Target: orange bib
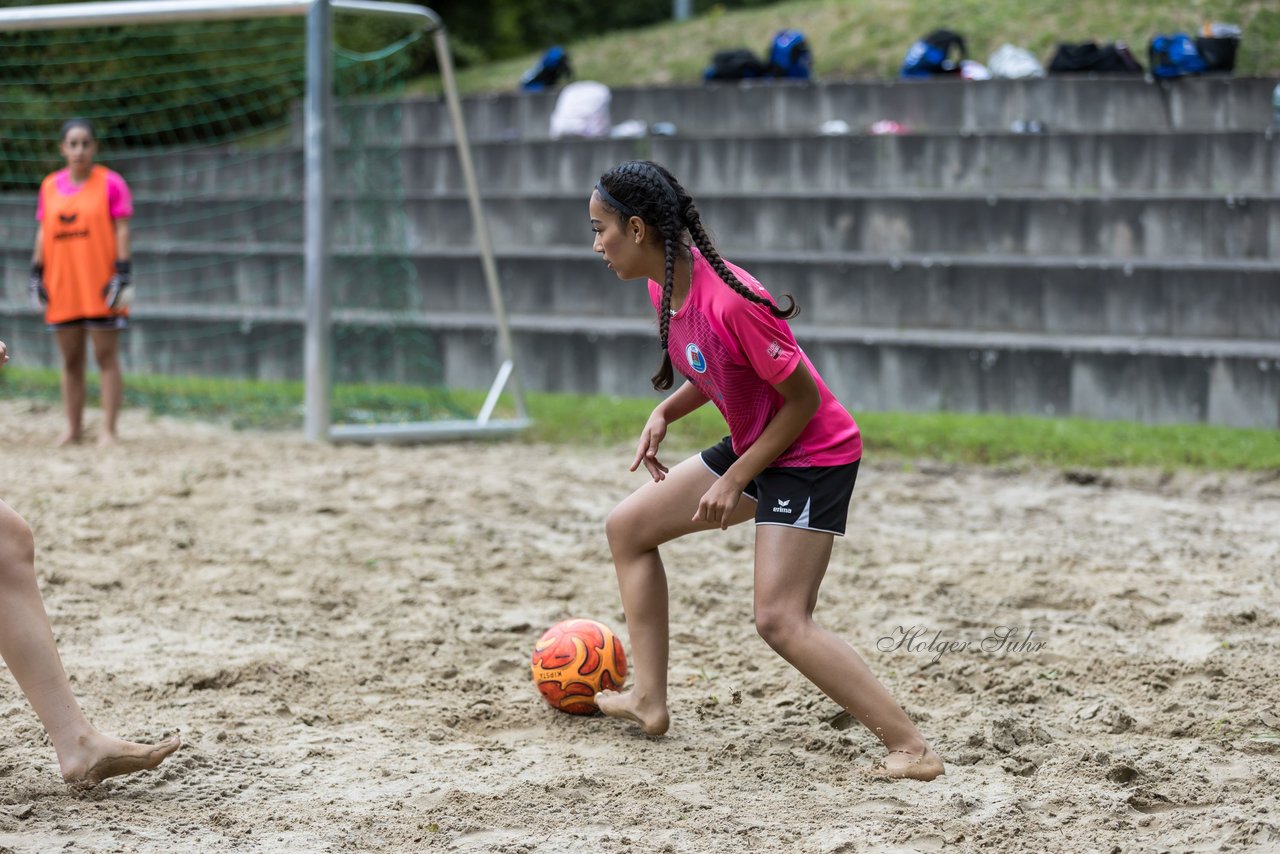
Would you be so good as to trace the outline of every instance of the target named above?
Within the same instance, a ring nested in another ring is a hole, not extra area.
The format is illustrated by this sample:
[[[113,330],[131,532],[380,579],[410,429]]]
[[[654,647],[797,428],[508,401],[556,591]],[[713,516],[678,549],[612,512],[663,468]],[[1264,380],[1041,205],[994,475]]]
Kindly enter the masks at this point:
[[[45,314],[46,323],[51,324],[116,315],[127,315],[127,310],[113,311],[106,304],[102,291],[115,272],[116,250],[115,226],[109,212],[106,168],[95,164],[86,181],[75,194],[66,196],[58,191],[55,173],[46,177],[41,185],[44,277],[49,299]]]

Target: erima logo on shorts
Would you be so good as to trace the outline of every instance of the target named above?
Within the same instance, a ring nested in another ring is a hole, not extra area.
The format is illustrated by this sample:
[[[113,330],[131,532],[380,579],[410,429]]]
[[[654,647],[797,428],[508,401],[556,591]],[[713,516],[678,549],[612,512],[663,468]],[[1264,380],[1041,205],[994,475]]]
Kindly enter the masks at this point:
[[[775,513],[785,514],[790,515],[794,511],[789,507],[790,499],[786,500],[778,499],[777,504],[773,509]]]
[[[707,372],[707,362],[696,343],[689,343],[686,348],[686,358],[691,368],[699,374]]]

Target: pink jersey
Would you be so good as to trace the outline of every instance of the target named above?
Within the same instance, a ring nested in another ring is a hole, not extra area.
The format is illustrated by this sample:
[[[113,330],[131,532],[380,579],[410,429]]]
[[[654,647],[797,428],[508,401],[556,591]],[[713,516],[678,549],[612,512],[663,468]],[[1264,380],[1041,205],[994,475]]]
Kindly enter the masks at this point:
[[[834,397],[795,340],[786,320],[775,317],[766,307],[749,301],[724,282],[697,249],[693,248],[693,277],[688,297],[669,323],[668,348],[674,367],[720,410],[729,427],[734,452],[740,455],[756,441],[785,401],[772,386],[786,379],[803,359],[820,391],[820,407],[798,438],[771,463],[769,467],[804,467],[845,465],[861,458],[862,447],[860,432],[853,418]],[[767,297],[767,292],[749,273],[729,263],[728,268],[747,286]],[[662,284],[649,280],[649,292],[655,309],[660,311]]]
[[[131,193],[124,179],[117,173],[107,169],[107,192],[109,216],[113,219],[130,218],[133,214]],[[54,174],[55,184],[58,192],[64,196],[74,195],[80,188],[73,183],[69,169],[63,169]],[[43,221],[43,199],[38,197],[36,220]]]

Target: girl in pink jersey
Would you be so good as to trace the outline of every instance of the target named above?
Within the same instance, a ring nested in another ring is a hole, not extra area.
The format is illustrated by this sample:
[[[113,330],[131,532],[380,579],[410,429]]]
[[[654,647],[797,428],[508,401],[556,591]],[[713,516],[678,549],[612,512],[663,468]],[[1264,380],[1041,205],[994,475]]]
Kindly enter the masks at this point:
[[[595,700],[605,714],[634,721],[650,736],[667,731],[668,593],[659,545],[684,535],[756,520],[754,614],[758,633],[778,653],[876,735],[889,752],[871,773],[894,778],[932,779],[944,773],[943,764],[901,708],[850,646],[814,621],[812,615],[836,534],[842,536],[862,450],[858,426],[829,391],[785,323],[798,312],[789,295],[779,305],[749,273],[722,260],[708,236],[692,198],[667,170],[649,161],[628,161],[603,174],[588,203],[595,250],[621,279],[646,278],[658,319],[663,356],[652,383],[657,390],[671,389],[676,369],[687,381],[654,409],[643,429],[631,470],[644,466],[652,478],[610,512],[606,525],[632,645],[635,684],[626,692],[602,692]],[[710,401],[721,411],[731,431],[724,441],[669,469],[657,456],[669,425]]]
[[[107,778],[156,767],[182,744],[177,735],[153,745],[128,742],[103,734],[90,724],[76,701],[59,656],[34,573],[34,542],[31,529],[22,517],[0,499],[0,658],[13,674],[46,729],[55,750],[64,779],[75,789],[87,789]],[[7,346],[0,341],[0,367],[8,360]]]

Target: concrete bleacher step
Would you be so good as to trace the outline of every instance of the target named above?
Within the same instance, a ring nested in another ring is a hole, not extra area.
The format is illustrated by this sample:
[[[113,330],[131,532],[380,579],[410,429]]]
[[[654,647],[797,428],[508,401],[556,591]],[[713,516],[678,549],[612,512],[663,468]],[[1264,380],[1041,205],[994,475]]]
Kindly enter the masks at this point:
[[[1054,131],[1098,132],[1168,130],[1266,130],[1271,118],[1270,100],[1275,78],[1200,77],[1158,82],[1132,76],[1059,75],[1040,80],[965,81],[949,79],[902,81],[821,81],[814,83],[760,82],[711,86],[704,85],[614,89],[611,108],[613,121],[673,122],[682,134],[723,133],[749,134],[812,132],[824,121],[840,119],[861,130],[882,119],[897,121],[916,131],[1002,131],[1018,120],[1038,120]],[[471,140],[547,138],[556,93],[511,93],[467,97],[462,104]],[[376,128],[407,142],[452,139],[446,103],[440,97],[422,97],[390,103],[344,104],[338,110],[338,128]]]
[[[665,162],[689,185],[726,256],[753,271],[776,293],[792,290],[804,308],[793,327],[824,375],[850,409],[993,411],[1280,428],[1280,137],[1267,131],[1274,80],[1204,78],[1157,84],[1137,79],[1056,78],[1042,81],[828,83],[616,90],[612,118],[675,122],[680,135],[636,140],[550,141],[545,138],[555,93],[471,97],[465,104],[525,384],[532,389],[644,395],[658,354],[652,312],[642,283],[617,281],[591,253],[585,198],[599,172],[621,159],[646,156]],[[345,344],[333,367],[338,381],[440,382],[486,388],[496,372],[494,331],[442,102],[428,99],[338,107],[334,320]],[[302,375],[301,156],[297,147],[165,153],[113,161],[135,188],[136,325],[124,339],[127,370],[297,379]],[[4,334],[23,359],[55,364],[54,344],[25,298],[32,198],[0,197]],[[862,133],[879,118],[900,121],[913,132],[900,137],[818,136],[819,124],[840,118]],[[1010,122],[1034,119],[1049,125],[1047,135],[1010,134]],[[359,153],[340,144],[352,133],[375,144]]]
[[[795,323],[795,333],[835,393],[852,411],[875,410],[997,412],[1135,420],[1156,423],[1199,421],[1269,430],[1280,427],[1280,342],[1151,338],[1137,343],[1131,336],[1044,335],[850,327],[816,327]],[[302,377],[302,308],[258,310],[243,306],[138,306],[135,325],[124,341],[128,370],[296,379]],[[334,361],[338,381],[360,381],[375,375],[380,381],[441,382],[454,387],[485,387],[497,369],[491,313],[408,316],[400,312],[336,309],[333,317],[339,334],[353,327],[377,328],[377,335],[344,337],[341,356]],[[658,350],[654,326],[642,320],[511,314],[522,383],[529,389],[634,395],[647,395],[649,366],[656,367]],[[0,303],[0,313],[10,317],[8,337],[16,353],[53,355],[53,346],[37,314],[28,307]],[[413,333],[431,332],[431,360],[405,357],[423,344]],[[213,352],[206,346],[212,335],[219,341]]]
[[[557,193],[590,188],[605,170],[626,159],[654,159],[669,168],[697,198],[701,192],[768,192],[794,190],[849,191],[915,189],[964,190],[1029,189],[1090,194],[1111,191],[1236,191],[1263,193],[1280,189],[1280,136],[1240,133],[1082,135],[1078,134],[1022,134],[861,136],[778,136],[659,138],[639,140],[566,140],[516,144],[488,144],[476,147],[477,171],[488,191],[519,190]],[[407,152],[404,171],[406,189],[445,192],[462,190],[454,148],[438,145]]]
[[[561,193],[589,189],[603,171],[626,159],[653,159],[666,165],[693,193],[734,191],[928,189],[951,190],[1049,190],[1087,195],[1124,191],[1280,193],[1280,137],[1252,132],[1197,132],[1175,134],[1165,132],[1016,134],[917,134],[898,136],[736,135],[477,143],[472,151],[482,190]],[[302,191],[302,150],[298,147],[252,151],[224,150],[173,153],[171,157],[117,155],[111,161],[137,191],[156,194],[217,192],[270,187],[272,193],[297,194]],[[459,193],[465,190],[456,150],[452,144],[415,142],[402,147],[381,145],[336,151],[336,172],[341,190],[402,188],[411,193]]]
[[[1272,261],[1127,261],[1066,257],[898,255],[753,251],[729,256],[754,273],[774,294],[791,293],[802,307],[801,322],[812,325],[875,328],[928,328],[999,332],[1260,340],[1280,337],[1280,278]],[[198,304],[213,306],[238,304],[267,312],[303,305],[301,245],[157,244],[143,241],[135,249],[138,288],[149,305]],[[466,247],[416,252],[407,257],[407,266],[359,249],[336,247],[334,305],[445,316],[488,311],[488,299],[477,255]],[[590,250],[507,246],[498,255],[498,271],[508,309],[526,315],[561,314],[575,318],[647,318],[651,312],[643,282],[619,282]],[[14,248],[0,255],[4,268],[12,271],[2,295],[18,303],[25,293],[24,250]]]
[[[1263,259],[1280,257],[1280,196],[1188,193],[1118,193],[1085,198],[1046,191],[1004,191],[981,194],[911,191],[811,192],[702,194],[699,201],[704,221],[727,254],[743,250],[846,251],[909,253],[1064,255],[1088,257],[1192,259]],[[138,195],[134,227],[153,241],[217,239],[241,242],[301,242],[303,225],[301,199],[224,194],[176,200]],[[382,198],[336,198],[333,213],[335,242],[409,250],[474,244],[467,199],[460,195],[394,195]],[[487,194],[486,216],[495,245],[590,247],[586,193],[552,194]],[[20,245],[30,240],[31,222],[0,221],[0,244]]]
[[[755,274],[775,294],[791,293],[801,307],[800,323],[824,327],[922,328],[1039,333],[1265,339],[1280,331],[1280,279],[1270,262],[1123,263],[1108,260],[1084,263],[1071,258],[886,256],[846,253],[773,253],[756,251],[729,256]],[[509,252],[498,259],[507,306],[515,313],[648,319],[652,311],[644,283],[619,281],[593,254],[550,251]],[[488,307],[478,261],[472,256],[431,254],[414,258],[424,311],[484,311]],[[348,286],[334,297],[343,305],[368,304],[368,288],[358,293]]]

